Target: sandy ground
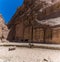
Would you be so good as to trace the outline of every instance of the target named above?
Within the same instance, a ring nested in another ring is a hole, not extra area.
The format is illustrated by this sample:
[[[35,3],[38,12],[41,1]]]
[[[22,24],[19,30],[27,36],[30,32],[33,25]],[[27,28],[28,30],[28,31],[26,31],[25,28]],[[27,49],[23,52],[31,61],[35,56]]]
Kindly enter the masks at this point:
[[[0,47],[0,62],[60,62],[60,50],[52,50],[48,49],[34,48],[26,48],[20,47],[16,47],[16,49],[11,51],[7,50],[11,47],[2,47],[4,46]],[[47,60],[44,60],[45,59]]]

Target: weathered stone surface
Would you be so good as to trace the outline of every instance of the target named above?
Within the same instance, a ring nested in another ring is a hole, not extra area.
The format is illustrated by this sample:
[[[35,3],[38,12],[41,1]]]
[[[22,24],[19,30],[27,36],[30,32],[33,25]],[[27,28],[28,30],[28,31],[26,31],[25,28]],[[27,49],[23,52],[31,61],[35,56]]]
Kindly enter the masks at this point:
[[[8,43],[9,41],[6,39],[2,39],[1,42],[4,43],[4,42]]]
[[[4,18],[3,20],[2,15],[0,15],[0,43],[2,39],[6,39],[7,39],[8,33],[9,31],[7,26],[4,22]],[[3,40],[5,41],[7,40]]]
[[[3,38],[7,39],[7,38],[9,31],[8,27],[5,25],[4,29],[2,30],[3,34],[2,32]]]
[[[60,11],[60,1],[58,0],[24,0],[24,5],[22,7],[18,8],[17,12],[15,14],[12,18],[9,24],[8,25],[11,30],[10,29],[9,35],[9,39],[19,41],[32,41],[37,42],[38,41],[42,43],[53,43],[51,42],[56,43],[60,43],[60,34],[58,37],[56,37],[58,36],[54,37],[52,35],[56,36],[54,35],[58,33],[56,33],[55,34],[51,28],[51,27],[53,24],[55,25],[58,24],[60,25],[59,21],[60,23],[59,18],[56,17],[60,17],[60,16],[59,12],[60,13],[59,9]],[[5,36],[7,31],[8,31],[7,29],[6,33],[4,30],[5,34],[3,37],[5,38],[7,36]],[[55,22],[55,20],[57,21],[56,24],[53,22]],[[59,30],[59,35],[60,33],[60,32]],[[49,32],[48,30],[49,27]],[[55,41],[57,41],[58,39],[58,42]],[[58,14],[59,16],[57,16]],[[55,19],[53,18],[57,18]],[[58,32],[58,30],[56,31]],[[42,23],[43,22],[45,23]],[[48,32],[50,33],[47,33]],[[49,35],[46,35],[47,34]],[[59,36],[59,39],[58,38]]]

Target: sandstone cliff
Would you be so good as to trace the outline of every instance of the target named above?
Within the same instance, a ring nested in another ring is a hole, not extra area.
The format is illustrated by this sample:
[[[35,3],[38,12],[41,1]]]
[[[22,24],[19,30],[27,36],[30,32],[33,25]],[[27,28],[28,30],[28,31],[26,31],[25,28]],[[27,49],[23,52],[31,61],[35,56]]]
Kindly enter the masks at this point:
[[[8,34],[9,31],[7,25],[5,23],[3,17],[2,19],[2,15],[0,15],[0,43],[2,40],[2,42],[6,41]]]

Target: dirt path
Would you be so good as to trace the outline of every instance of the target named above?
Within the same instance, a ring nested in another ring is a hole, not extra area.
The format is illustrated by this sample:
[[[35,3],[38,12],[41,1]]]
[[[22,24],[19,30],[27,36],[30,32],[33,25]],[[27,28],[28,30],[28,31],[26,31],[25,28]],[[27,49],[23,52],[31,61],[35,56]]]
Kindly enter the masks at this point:
[[[48,49],[34,48],[26,48],[20,47],[22,48],[19,47],[18,49],[16,46],[16,50],[8,51],[9,47],[0,47],[0,62],[60,62],[60,50],[52,50]]]

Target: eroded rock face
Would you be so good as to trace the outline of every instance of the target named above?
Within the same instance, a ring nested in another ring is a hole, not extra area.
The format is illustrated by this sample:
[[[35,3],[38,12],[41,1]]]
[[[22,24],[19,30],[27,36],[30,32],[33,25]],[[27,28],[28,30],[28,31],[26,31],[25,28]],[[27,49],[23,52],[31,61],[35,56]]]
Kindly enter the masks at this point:
[[[0,14],[0,39],[3,43],[3,39],[5,39],[5,41],[6,41],[8,34],[9,31],[7,26],[4,22],[4,20]]]

